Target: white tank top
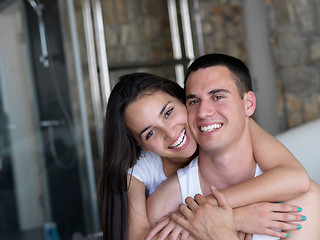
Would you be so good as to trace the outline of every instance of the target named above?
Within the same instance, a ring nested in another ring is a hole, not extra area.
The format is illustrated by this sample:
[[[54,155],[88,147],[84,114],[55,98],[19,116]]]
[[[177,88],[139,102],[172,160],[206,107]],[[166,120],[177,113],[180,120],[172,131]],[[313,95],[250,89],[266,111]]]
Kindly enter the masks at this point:
[[[198,165],[198,157],[195,158],[195,159],[191,161],[189,165],[177,171],[177,175],[179,180],[182,198],[185,204],[185,200],[188,196],[193,197],[197,194],[202,194],[202,192],[199,178]],[[252,238],[252,240],[274,240],[279,239],[279,238],[266,235],[262,235],[254,234]],[[263,172],[257,164],[256,167],[255,177],[256,177],[262,174]]]

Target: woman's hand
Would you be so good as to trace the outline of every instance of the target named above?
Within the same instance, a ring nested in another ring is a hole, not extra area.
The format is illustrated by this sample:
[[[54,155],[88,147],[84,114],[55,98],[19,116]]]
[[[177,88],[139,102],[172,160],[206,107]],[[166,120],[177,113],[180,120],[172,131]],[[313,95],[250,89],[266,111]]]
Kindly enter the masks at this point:
[[[262,203],[257,203],[246,206],[240,208],[234,209],[234,213],[236,224],[236,228],[238,231],[257,234],[268,235],[276,237],[285,238],[289,236],[286,231],[291,230],[297,230],[301,228],[301,226],[291,222],[298,221],[302,221],[301,218],[304,215],[298,214],[302,209],[292,205],[287,204],[273,203],[264,202]]]
[[[179,225],[173,221],[169,218],[170,214],[168,214],[161,218],[148,234],[145,239],[150,240],[155,238],[153,237],[157,237],[154,239],[161,240],[165,240],[163,239],[170,240],[178,240],[176,239],[183,240],[189,240],[192,238],[187,238],[191,235]],[[179,216],[183,217],[181,213],[178,210],[175,214],[179,215]]]

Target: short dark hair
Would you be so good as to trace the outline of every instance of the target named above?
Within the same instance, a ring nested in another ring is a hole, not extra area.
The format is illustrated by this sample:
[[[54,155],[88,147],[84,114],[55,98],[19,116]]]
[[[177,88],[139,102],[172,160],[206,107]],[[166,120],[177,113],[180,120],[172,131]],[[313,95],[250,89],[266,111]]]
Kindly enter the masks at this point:
[[[212,53],[214,54],[209,54],[201,56],[198,58],[188,67],[185,78],[184,85],[185,87],[188,80],[188,78],[191,72],[194,72],[200,69],[217,66],[222,66],[227,67],[230,71],[232,75],[238,90],[240,97],[243,99],[244,94],[249,91],[252,91],[252,83],[250,74],[248,69],[245,63],[241,61],[241,60],[231,56],[219,53]]]

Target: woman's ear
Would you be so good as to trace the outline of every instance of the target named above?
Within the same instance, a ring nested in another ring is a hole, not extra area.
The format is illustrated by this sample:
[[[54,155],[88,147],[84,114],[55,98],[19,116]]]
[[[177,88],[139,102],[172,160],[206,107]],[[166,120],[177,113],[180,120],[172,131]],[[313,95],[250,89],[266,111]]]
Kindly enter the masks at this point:
[[[144,144],[137,143],[137,144],[144,152],[148,152],[150,150],[142,146]]]
[[[244,94],[246,95],[244,96],[246,105],[246,112],[247,116],[252,116],[255,110],[256,106],[256,101],[255,94],[251,91],[248,92]]]

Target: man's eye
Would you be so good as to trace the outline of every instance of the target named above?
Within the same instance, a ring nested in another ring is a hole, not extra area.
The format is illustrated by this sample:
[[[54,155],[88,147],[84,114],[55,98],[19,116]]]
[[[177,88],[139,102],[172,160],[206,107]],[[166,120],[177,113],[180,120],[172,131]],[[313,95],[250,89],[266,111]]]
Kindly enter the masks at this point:
[[[188,102],[188,105],[193,105],[199,103],[199,100],[192,100]]]
[[[219,95],[214,97],[215,100],[219,100],[223,98],[223,96]]]
[[[171,114],[173,110],[173,108],[169,109],[169,110],[165,112],[165,119],[167,119]]]
[[[148,133],[146,136],[146,140],[147,140],[151,137],[152,137],[155,132],[155,130],[153,130],[149,132]]]

